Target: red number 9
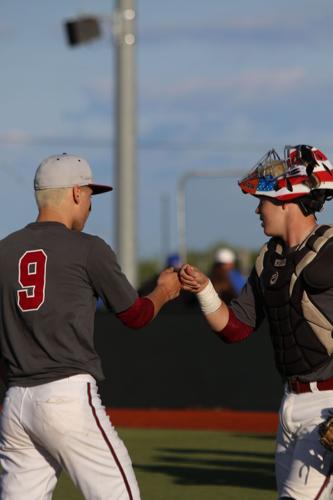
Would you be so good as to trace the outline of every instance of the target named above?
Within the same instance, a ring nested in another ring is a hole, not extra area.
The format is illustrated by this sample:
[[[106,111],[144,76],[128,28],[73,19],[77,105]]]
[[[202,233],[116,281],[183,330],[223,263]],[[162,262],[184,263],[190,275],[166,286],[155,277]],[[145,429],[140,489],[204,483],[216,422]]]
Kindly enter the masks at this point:
[[[23,311],[29,311],[38,310],[44,302],[45,298],[46,265],[47,257],[43,250],[39,249],[38,250],[28,251],[23,254],[19,261],[18,270],[19,273],[18,280],[23,290],[17,290],[17,300],[19,308]]]

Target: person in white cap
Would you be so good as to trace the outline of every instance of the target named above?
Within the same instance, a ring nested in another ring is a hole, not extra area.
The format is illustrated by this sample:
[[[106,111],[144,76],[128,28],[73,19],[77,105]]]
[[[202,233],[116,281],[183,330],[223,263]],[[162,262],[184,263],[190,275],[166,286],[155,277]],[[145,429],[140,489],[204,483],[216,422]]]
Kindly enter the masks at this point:
[[[215,252],[213,264],[209,273],[209,277],[215,289],[223,301],[229,304],[232,299],[238,296],[246,281],[240,272],[236,267],[236,255],[234,251],[226,247],[222,247]]]
[[[122,272],[112,249],[100,238],[82,232],[91,209],[91,195],[110,191],[112,187],[93,183],[91,168],[85,159],[73,155],[63,154],[49,157],[41,163],[36,172],[34,183],[36,199],[39,211],[37,220],[0,241],[0,346],[7,387],[1,418],[0,437],[0,462],[3,470],[0,479],[0,496],[2,500],[50,500],[60,473],[63,468],[86,499],[139,500],[140,493],[128,453],[112,425],[100,400],[96,382],[104,379],[100,359],[94,348],[94,317],[97,297],[101,297],[106,305],[123,323],[132,328],[141,328],[152,320],[164,304],[178,296],[180,288],[177,274],[169,268],[160,274],[156,287],[147,297],[139,297]]]
[[[332,430],[333,390],[333,226],[318,224],[316,214],[323,208],[325,201],[333,198],[333,166],[319,148],[307,145],[285,146],[284,157],[280,157],[275,150],[270,150],[239,183],[243,192],[253,194],[259,201],[255,212],[259,217],[265,234],[270,238],[260,251],[249,278],[239,297],[231,302],[229,307],[221,301],[207,277],[200,271],[188,265],[184,265],[179,275],[185,289],[196,293],[202,310],[210,326],[225,342],[230,343],[241,341],[253,333],[267,317],[275,356],[275,363],[285,385],[285,392],[280,409],[276,451],[276,478],[279,499],[299,500],[332,499],[333,491],[333,434]]]

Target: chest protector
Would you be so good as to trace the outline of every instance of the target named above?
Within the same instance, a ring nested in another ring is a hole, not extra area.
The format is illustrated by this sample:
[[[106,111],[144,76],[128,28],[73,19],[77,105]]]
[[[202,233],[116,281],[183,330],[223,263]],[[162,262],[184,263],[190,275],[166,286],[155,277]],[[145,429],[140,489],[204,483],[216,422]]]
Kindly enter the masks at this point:
[[[282,240],[273,238],[262,248],[256,262],[256,271],[259,278],[262,295],[269,323],[275,355],[276,366],[281,375],[285,377],[310,373],[327,363],[333,352],[333,325],[326,315],[324,309],[328,307],[327,299],[329,292],[325,294],[326,300],[320,300],[320,295],[331,288],[332,298],[331,306],[333,309],[333,226],[320,226],[316,231],[307,241],[302,248],[294,252],[286,253]]]

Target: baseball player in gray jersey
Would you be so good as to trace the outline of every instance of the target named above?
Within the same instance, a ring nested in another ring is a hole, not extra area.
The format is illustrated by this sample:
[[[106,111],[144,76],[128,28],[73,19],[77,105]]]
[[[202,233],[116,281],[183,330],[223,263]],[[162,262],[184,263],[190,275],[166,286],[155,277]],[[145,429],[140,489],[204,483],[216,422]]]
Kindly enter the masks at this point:
[[[233,300],[229,308],[220,300],[207,277],[197,269],[185,264],[180,273],[184,288],[196,293],[203,312],[210,326],[227,343],[242,341],[259,327],[265,315],[268,320],[275,356],[276,366],[285,383],[285,394],[280,408],[276,452],[276,476],[279,499],[308,500],[333,498],[332,479],[333,467],[332,436],[328,429],[332,425],[333,401],[333,226],[317,225],[316,212],[321,210],[326,200],[333,198],[333,167],[324,154],[315,147],[300,145],[294,147],[286,145],[284,158],[280,158],[275,150],[270,150],[240,182],[240,189],[257,197],[259,202],[256,212],[260,217],[265,234],[271,238],[262,248],[249,278],[239,297]]]
[[[114,312],[123,323],[132,328],[140,328],[150,322],[164,304],[179,295],[180,286],[177,274],[170,269],[161,272],[155,290],[146,297],[140,298],[121,271],[115,255],[109,246],[100,238],[81,232],[91,209],[91,195],[110,191],[112,187],[93,184],[90,166],[85,160],[73,155],[62,154],[50,157],[43,161],[36,171],[34,186],[39,213],[37,221],[10,235],[0,242],[0,344],[7,389],[1,418],[0,439],[0,459],[2,470],[0,481],[0,496],[2,500],[50,500],[61,470],[65,469],[86,499],[139,500],[140,494],[128,453],[113,427],[99,398],[96,382],[104,379],[99,357],[94,348],[93,334],[96,299],[100,296],[108,308]]]

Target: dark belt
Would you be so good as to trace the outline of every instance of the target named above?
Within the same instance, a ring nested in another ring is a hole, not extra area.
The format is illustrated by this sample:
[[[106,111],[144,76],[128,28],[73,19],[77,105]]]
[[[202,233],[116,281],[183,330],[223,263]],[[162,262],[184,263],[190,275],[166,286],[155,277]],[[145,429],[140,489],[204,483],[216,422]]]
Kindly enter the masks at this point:
[[[287,383],[289,391],[297,394],[309,392],[316,392],[311,389],[310,382],[302,382],[298,380],[294,380],[292,381],[288,381]],[[317,391],[333,390],[333,377],[330,378],[325,380],[315,382],[311,382],[311,384],[316,384]]]

